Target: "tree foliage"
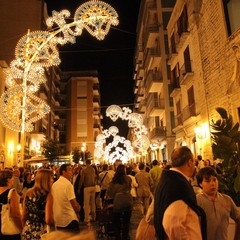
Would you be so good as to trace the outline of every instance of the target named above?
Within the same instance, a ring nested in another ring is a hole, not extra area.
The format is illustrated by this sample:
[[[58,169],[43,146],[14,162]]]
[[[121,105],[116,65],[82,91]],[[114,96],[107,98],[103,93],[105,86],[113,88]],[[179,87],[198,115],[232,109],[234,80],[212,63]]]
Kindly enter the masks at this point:
[[[42,145],[43,151],[43,155],[48,159],[49,159],[50,162],[54,162],[52,161],[58,158],[57,157],[61,154],[61,150],[59,146],[57,141],[51,140],[47,140],[43,142],[43,147]]]
[[[212,148],[214,157],[224,160],[222,162],[221,174],[219,176],[220,183],[223,189],[222,190],[229,194],[238,206],[240,206],[240,154],[239,150],[240,144],[240,138],[239,123],[234,124],[232,116],[223,108],[218,107],[216,110],[220,116],[220,117],[217,121],[211,120],[211,130]]]

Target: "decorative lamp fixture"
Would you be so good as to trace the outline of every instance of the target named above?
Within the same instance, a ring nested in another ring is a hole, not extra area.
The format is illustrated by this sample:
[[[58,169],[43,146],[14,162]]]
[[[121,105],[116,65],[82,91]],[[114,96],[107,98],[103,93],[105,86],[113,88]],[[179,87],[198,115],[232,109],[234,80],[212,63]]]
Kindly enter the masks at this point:
[[[63,45],[67,43],[75,43],[75,37],[81,35],[84,28],[93,36],[102,41],[108,33],[111,25],[118,26],[118,15],[114,9],[109,5],[101,1],[92,0],[81,5],[76,11],[74,17],[74,22],[67,24],[66,19],[70,17],[70,13],[67,9],[60,12],[52,11],[52,17],[47,19],[46,23],[50,31],[37,31],[29,32],[18,41],[15,51],[15,59],[10,63],[10,68],[4,71],[6,75],[6,84],[9,89],[4,92],[0,99],[0,118],[4,126],[18,132],[31,132],[33,129],[33,123],[44,117],[50,111],[50,107],[41,99],[34,95],[39,89],[41,84],[47,82],[44,73],[46,68],[59,65],[61,61],[59,57],[59,53],[57,47],[58,44]]]
[[[122,110],[119,106],[115,105],[113,105],[109,106],[106,110],[106,116],[111,118],[111,120],[115,122],[117,119],[122,117]]]

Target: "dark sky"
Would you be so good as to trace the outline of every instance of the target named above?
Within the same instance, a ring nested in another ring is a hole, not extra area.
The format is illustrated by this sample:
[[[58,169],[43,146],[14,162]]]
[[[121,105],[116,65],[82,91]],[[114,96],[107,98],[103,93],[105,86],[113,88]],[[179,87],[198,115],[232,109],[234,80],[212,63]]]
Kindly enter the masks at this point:
[[[140,0],[106,0],[105,2],[111,5],[117,12],[119,16],[119,25],[111,28],[108,34],[103,41],[100,41],[91,36],[85,29],[82,34],[83,35],[77,37],[75,45],[68,44],[60,48],[60,53],[61,63],[60,67],[63,71],[74,70],[98,70],[99,75],[101,98],[102,112],[105,118],[105,107],[114,104],[120,105],[127,104],[133,104],[134,99],[133,88],[134,81],[133,80],[133,64],[136,40],[136,27]],[[65,0],[44,0],[47,2],[49,15],[51,15],[52,10],[61,11],[59,10],[68,9],[71,13],[71,17],[73,17],[76,10],[80,5],[87,1]],[[108,124],[106,120],[104,122],[105,128]]]

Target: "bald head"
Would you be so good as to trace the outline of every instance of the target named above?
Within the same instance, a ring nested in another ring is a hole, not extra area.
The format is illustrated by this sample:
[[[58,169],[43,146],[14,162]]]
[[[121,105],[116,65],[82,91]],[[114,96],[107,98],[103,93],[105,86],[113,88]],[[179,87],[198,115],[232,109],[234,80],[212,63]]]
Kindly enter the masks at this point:
[[[184,146],[177,148],[173,150],[171,157],[172,165],[174,167],[180,167],[184,165],[188,162],[189,159],[193,159],[193,155],[191,151],[188,147]]]

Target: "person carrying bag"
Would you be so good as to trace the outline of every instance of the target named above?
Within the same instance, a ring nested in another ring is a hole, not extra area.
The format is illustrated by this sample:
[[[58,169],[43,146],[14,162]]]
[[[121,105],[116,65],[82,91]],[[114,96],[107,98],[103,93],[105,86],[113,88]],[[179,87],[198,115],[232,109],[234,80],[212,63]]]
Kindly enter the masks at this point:
[[[21,214],[20,210],[19,197],[15,189],[11,189],[13,182],[12,178],[13,174],[11,170],[7,170],[5,169],[0,171],[0,226],[0,239],[3,240],[20,240],[21,238],[22,225],[21,220]]]

